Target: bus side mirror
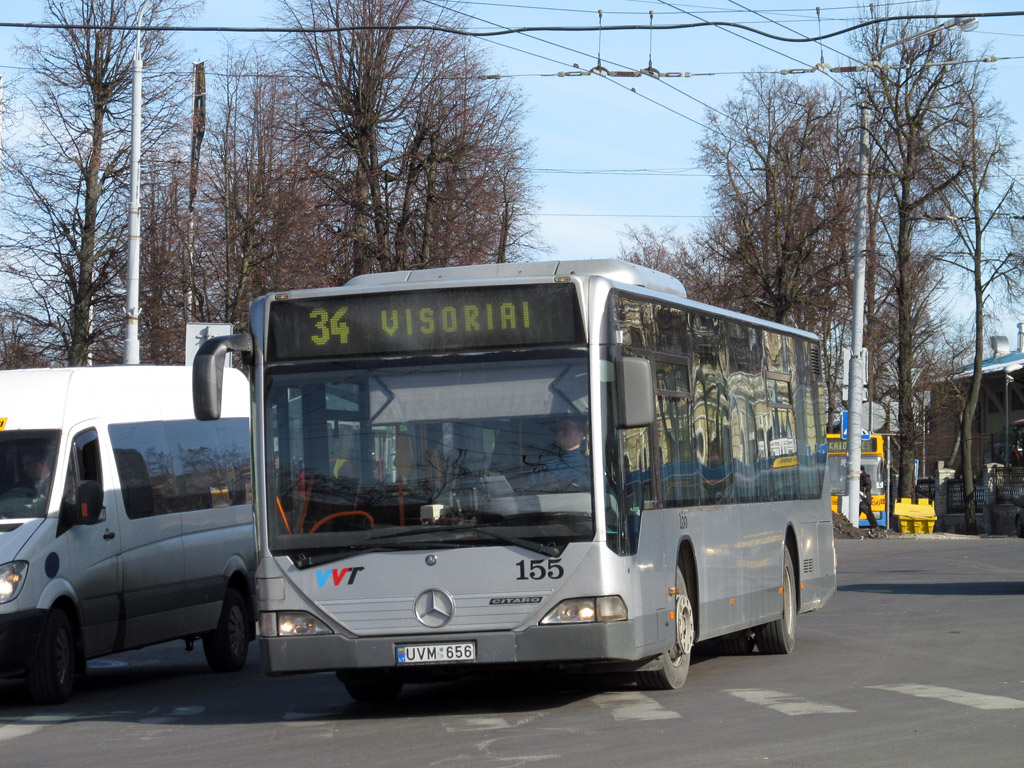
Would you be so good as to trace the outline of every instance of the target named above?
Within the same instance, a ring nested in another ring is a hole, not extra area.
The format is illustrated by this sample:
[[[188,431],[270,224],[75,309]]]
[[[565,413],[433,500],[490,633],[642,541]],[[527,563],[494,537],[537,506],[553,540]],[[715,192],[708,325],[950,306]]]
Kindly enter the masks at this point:
[[[618,428],[647,427],[654,419],[654,404],[652,368],[649,360],[636,357],[624,357],[615,360],[618,404]]]
[[[225,356],[228,351],[234,351],[246,353],[252,351],[251,337],[246,333],[211,338],[201,345],[193,361],[193,407],[196,418],[202,422],[220,419],[222,400],[223,375]]]

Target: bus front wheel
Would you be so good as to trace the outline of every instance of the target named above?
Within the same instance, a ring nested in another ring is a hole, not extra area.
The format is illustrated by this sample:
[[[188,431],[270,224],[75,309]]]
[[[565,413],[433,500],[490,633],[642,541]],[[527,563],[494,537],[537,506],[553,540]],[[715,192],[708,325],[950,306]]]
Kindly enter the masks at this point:
[[[403,687],[403,682],[384,675],[361,675],[354,679],[339,672],[335,674],[339,681],[344,684],[349,695],[354,701],[364,703],[376,703],[392,701],[398,697]]]
[[[637,671],[637,681],[640,688],[648,690],[665,690],[681,688],[687,678],[691,652],[695,641],[695,627],[693,611],[682,572],[677,565],[676,574],[676,591],[673,615],[673,624],[675,632],[675,643],[669,650],[662,653],[655,661],[655,669]]]

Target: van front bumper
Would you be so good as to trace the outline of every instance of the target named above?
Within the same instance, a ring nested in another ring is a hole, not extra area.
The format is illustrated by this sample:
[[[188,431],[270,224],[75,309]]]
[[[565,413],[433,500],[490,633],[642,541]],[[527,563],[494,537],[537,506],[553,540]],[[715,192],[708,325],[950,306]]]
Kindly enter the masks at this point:
[[[291,637],[260,637],[260,663],[265,674],[274,675],[323,671],[389,669],[397,671],[431,670],[454,674],[473,674],[475,668],[525,665],[542,666],[636,661],[637,657],[635,630],[632,621],[613,622],[560,626],[535,626],[519,631],[368,637],[353,638],[337,634]],[[476,642],[476,662],[465,662],[399,665],[396,659],[396,647],[415,644],[462,642]]]
[[[8,614],[0,614],[0,677],[8,677],[24,673],[34,658],[47,612],[38,609]]]

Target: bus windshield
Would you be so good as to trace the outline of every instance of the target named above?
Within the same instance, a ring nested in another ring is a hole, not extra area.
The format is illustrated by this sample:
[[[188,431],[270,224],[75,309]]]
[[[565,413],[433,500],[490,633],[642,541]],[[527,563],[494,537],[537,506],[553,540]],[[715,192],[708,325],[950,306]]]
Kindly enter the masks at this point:
[[[57,445],[60,435],[59,431],[22,431],[0,432],[0,519],[36,518],[45,516],[53,476]]]
[[[553,555],[570,542],[593,539],[592,465],[587,437],[589,405],[586,351],[566,349],[520,356],[512,353],[454,355],[424,360],[366,360],[270,366],[266,374],[268,544],[274,554],[289,554],[300,567],[366,550],[505,545],[509,543]]]

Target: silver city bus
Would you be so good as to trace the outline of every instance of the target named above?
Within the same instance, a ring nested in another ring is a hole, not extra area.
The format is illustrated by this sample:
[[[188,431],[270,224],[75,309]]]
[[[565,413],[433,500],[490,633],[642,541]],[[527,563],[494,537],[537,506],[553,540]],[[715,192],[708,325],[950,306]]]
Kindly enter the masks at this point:
[[[341,288],[272,293],[253,302],[250,333],[212,339],[199,351],[194,370],[196,416],[217,418],[219,374],[226,350],[242,351],[254,388],[254,490],[257,500],[259,642],[263,669],[270,675],[333,670],[357,700],[393,698],[405,683],[520,666],[633,672],[642,688],[679,688],[686,678],[693,643],[715,637],[727,653],[789,653],[794,647],[797,614],[821,608],[836,588],[831,514],[824,479],[826,448],[819,340],[808,333],[686,300],[683,285],[669,276],[619,261],[591,260],[472,266],[360,276]]]

